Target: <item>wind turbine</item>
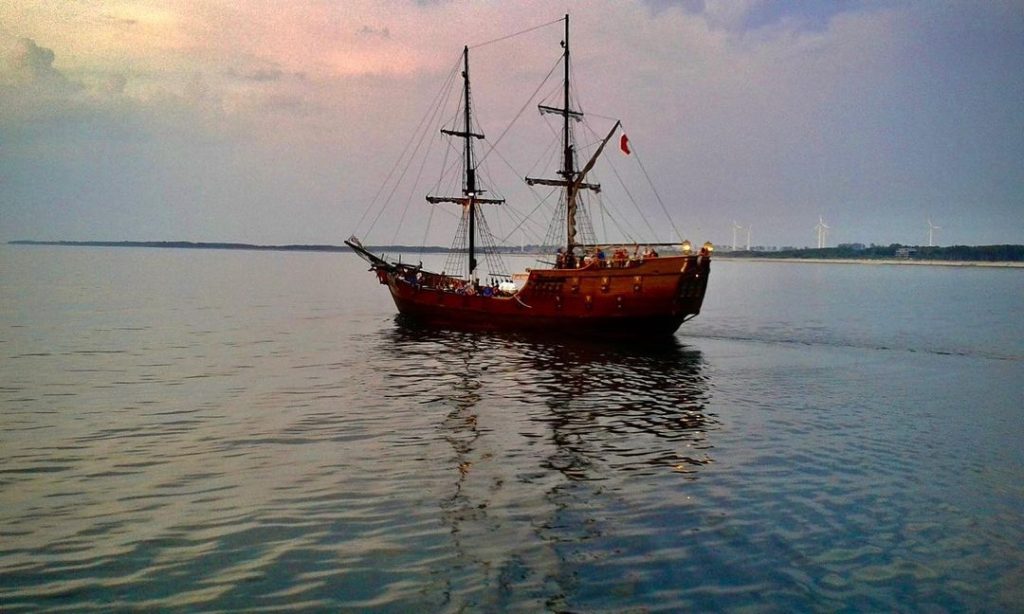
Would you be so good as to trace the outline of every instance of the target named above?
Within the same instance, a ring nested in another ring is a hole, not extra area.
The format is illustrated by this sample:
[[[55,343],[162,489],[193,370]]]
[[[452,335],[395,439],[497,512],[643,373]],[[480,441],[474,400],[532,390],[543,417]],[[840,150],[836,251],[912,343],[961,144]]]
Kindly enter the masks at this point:
[[[827,240],[828,231],[830,227],[824,223],[822,216],[819,216],[819,221],[815,228],[817,232],[817,246],[819,249],[825,247]]]
[[[934,246],[933,241],[933,234],[935,230],[940,230],[941,227],[934,225],[929,218],[927,221],[928,227],[928,247]]]
[[[732,225],[732,250],[736,252],[737,246],[737,230],[741,230],[743,227],[738,224],[734,219]]]

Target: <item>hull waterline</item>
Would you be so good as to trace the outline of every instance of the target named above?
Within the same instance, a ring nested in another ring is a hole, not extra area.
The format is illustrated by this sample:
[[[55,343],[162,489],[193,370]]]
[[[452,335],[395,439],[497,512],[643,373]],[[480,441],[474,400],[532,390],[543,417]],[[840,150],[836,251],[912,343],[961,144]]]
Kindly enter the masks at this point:
[[[432,327],[485,331],[529,331],[581,336],[647,338],[671,335],[688,319],[698,314],[706,291],[711,259],[701,256],[673,256],[641,262],[623,268],[593,267],[582,269],[556,269],[531,271],[523,287],[511,296],[485,295],[479,290],[450,286],[450,280],[404,265],[375,266],[381,283],[388,286],[399,313],[409,321]]]

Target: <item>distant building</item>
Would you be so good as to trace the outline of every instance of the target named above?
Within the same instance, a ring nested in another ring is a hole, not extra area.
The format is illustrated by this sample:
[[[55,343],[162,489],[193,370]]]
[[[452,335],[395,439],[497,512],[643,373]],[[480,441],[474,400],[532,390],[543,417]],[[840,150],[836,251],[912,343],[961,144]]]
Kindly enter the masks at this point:
[[[898,259],[909,259],[917,253],[917,249],[912,247],[900,247],[895,250],[895,257]]]

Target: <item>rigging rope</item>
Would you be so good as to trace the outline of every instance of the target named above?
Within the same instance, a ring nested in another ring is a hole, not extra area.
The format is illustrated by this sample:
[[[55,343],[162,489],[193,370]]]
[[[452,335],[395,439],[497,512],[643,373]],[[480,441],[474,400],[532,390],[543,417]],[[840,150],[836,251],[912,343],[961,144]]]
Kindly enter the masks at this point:
[[[406,164],[387,197],[384,203],[390,203],[392,198],[403,180],[424,141],[427,137],[428,131],[424,130],[420,136],[415,147]],[[393,243],[397,240],[397,236],[411,201],[411,193],[402,213],[399,223],[396,227],[394,232]],[[371,230],[383,212],[383,208],[378,213],[371,225]],[[427,157],[425,153],[423,160],[425,161]],[[436,116],[437,112],[432,115]],[[428,146],[428,154],[429,152],[429,144]],[[417,184],[413,183],[413,187]]]
[[[565,18],[559,18],[559,19],[539,25],[511,34],[503,36],[502,37],[469,46],[470,49],[475,49],[512,38],[518,36],[565,21]]]
[[[494,236],[490,229],[485,217],[480,211],[476,211],[477,219],[480,231],[480,236],[484,246],[483,254],[488,271],[491,276],[505,277],[509,277],[507,269],[498,251]]]
[[[463,274],[463,269],[467,239],[468,223],[467,225],[468,216],[465,211],[460,217],[459,224],[454,237],[442,271],[454,277],[461,277]]]
[[[422,241],[421,240],[420,256],[422,261],[423,256],[425,253],[426,242],[432,222],[433,215],[435,208],[431,207],[428,215],[428,219],[425,228]]]
[[[682,235],[679,232],[667,210],[666,206],[658,193],[641,160],[638,152],[636,148],[632,146],[632,152],[636,157],[638,163],[653,192],[672,228],[676,235],[677,239],[681,242],[683,241]]]
[[[646,226],[652,237],[656,236],[656,233],[645,215],[638,202],[622,178],[618,171],[613,165],[609,165],[609,166],[629,200],[633,205],[639,216]]]
[[[430,140],[424,153],[421,158],[420,165],[415,178],[410,184],[407,198],[398,223],[395,228],[392,240],[392,244],[396,244],[398,239],[398,234],[404,222],[406,216],[411,205],[415,189],[419,184],[425,167],[430,157],[430,152],[437,139],[435,134],[435,138]],[[415,158],[423,141],[427,136],[429,127],[434,125],[432,121],[426,130],[424,130],[416,147],[410,157],[406,167],[397,181],[395,187],[389,195],[388,202],[397,189],[402,179]],[[436,117],[440,116],[443,106],[439,104],[435,107],[435,111],[431,117]],[[454,80],[451,80],[452,85],[448,88],[454,87]],[[447,150],[445,158],[447,160]]]
[[[623,179],[615,165],[609,162],[607,165],[612,172],[630,202],[636,210],[639,218],[644,224],[649,232],[651,237],[655,237],[657,234],[627,184]],[[631,234],[640,234],[630,225],[632,231],[623,228],[620,224],[615,221],[613,215],[613,223],[628,236]],[[588,131],[596,137],[600,137],[588,124],[584,124]],[[647,177],[647,181],[655,195],[657,195],[655,188],[649,177]],[[612,120],[615,118],[606,118]]]
[[[458,72],[459,63],[457,61],[452,70],[433,99],[433,106],[424,115],[416,129],[411,135],[403,151],[382,183],[357,224],[356,229],[360,227],[365,217],[377,202],[380,196],[407,154],[413,142],[417,141],[416,151],[414,150],[399,177],[395,180],[395,184],[374,218],[366,232],[371,233],[390,199],[408,168],[426,133],[428,127],[434,123],[431,119],[429,126],[424,127],[430,118],[435,117],[440,108],[441,102],[447,97],[446,93],[451,89],[455,76]],[[424,133],[419,135],[418,142],[416,137],[422,129]]]
[[[506,243],[513,233],[519,229],[524,223],[532,221],[532,216],[540,207],[545,205],[550,197],[558,191],[556,189],[552,188],[544,198],[539,200],[538,204],[528,214],[524,215],[513,209],[522,219],[510,232],[509,235],[502,239],[502,243]]]
[[[535,98],[538,92],[554,72],[558,65],[557,61],[544,79],[527,100],[516,115],[493,143],[490,143],[490,148],[485,152],[483,156],[479,158],[478,164],[482,164],[499,143],[506,135],[519,118],[522,116],[526,109]]]
[[[410,185],[409,191],[403,211],[398,223],[396,226],[392,244],[396,244],[398,233],[402,226],[407,213],[411,205],[415,188],[419,185],[424,169],[429,158],[432,145],[436,140],[431,140],[426,149],[424,154],[421,159],[420,165],[414,180]]]

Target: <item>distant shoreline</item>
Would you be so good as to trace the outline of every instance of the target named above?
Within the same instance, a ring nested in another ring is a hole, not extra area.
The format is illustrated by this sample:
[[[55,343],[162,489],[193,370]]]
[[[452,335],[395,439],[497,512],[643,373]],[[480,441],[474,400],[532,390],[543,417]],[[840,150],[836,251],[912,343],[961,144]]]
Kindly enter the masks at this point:
[[[1024,268],[1024,262],[1010,261],[958,261],[936,260],[884,259],[798,258],[775,258],[769,257],[765,258],[751,257],[719,257],[718,261],[771,262],[798,263],[827,264],[885,265],[900,265],[963,267],[1020,268]]]
[[[58,241],[12,240],[7,245],[34,246],[158,248],[167,249],[206,249],[229,250],[312,252],[349,252],[350,248],[344,245],[318,244],[263,245],[257,244],[217,242],[165,241]],[[719,254],[717,259],[721,261],[772,262],[829,264],[910,265],[923,266],[1014,268],[1024,268],[1024,261],[1014,261],[906,259],[890,258],[820,258],[735,256]],[[452,252],[449,248],[437,246],[418,247],[399,245],[367,246],[371,252],[400,253],[446,254]],[[517,255],[543,255],[548,252],[536,251],[520,251],[510,247],[504,254]]]
[[[167,241],[55,241],[15,240],[7,243],[11,245],[46,246],[85,247],[123,247],[177,249],[207,249],[230,250],[274,251],[332,252],[350,252],[350,248],[344,245],[316,244],[267,245],[240,243],[215,242]],[[369,246],[370,251],[407,252],[446,253],[449,249],[438,247],[417,248],[402,246]]]
[[[301,244],[269,245],[222,242],[162,241],[51,241],[29,240],[13,240],[7,242],[8,245],[31,246],[143,248],[176,249],[196,249],[303,252],[352,252],[351,248],[345,245],[321,244]],[[370,245],[365,247],[371,252],[379,253],[451,254],[450,248],[440,246]],[[513,247],[499,253],[513,255],[548,255],[548,251],[523,251]]]

